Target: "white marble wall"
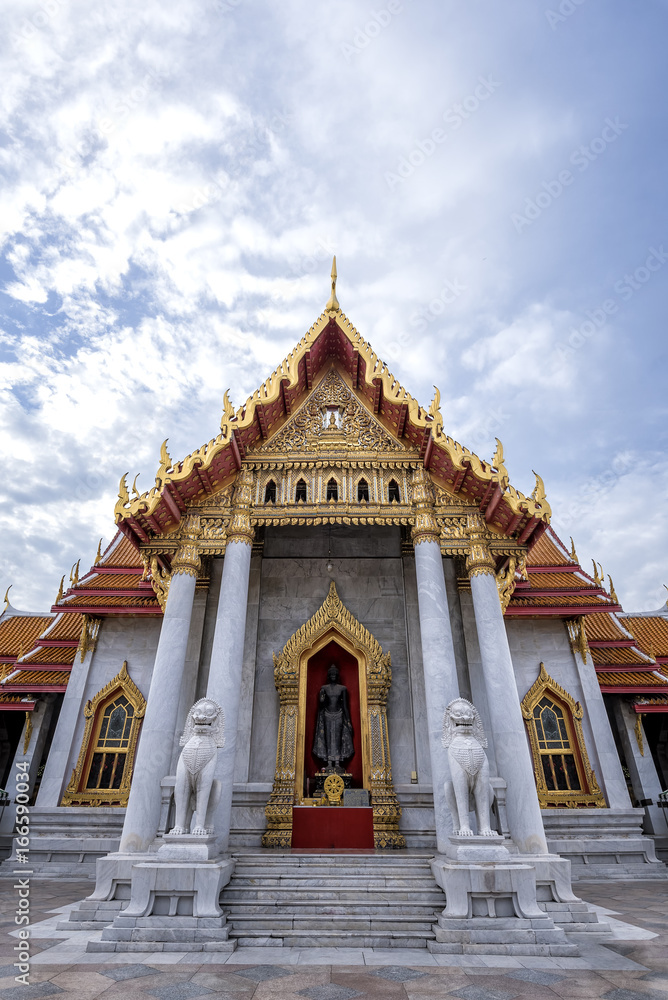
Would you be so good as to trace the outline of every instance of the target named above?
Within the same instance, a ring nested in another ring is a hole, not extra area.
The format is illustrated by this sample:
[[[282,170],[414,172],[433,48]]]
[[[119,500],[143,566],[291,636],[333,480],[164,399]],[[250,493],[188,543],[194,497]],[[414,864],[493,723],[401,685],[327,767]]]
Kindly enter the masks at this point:
[[[330,580],[334,579],[341,600],[392,656],[393,681],[388,701],[388,715],[393,774],[396,783],[410,783],[411,772],[417,769],[411,705],[413,693],[409,677],[406,632],[406,612],[399,528],[378,528],[358,530],[334,526],[318,529],[267,529],[261,575],[249,781],[254,782],[272,782],[274,773],[279,706],[273,675],[273,652],[278,653],[293,633],[317,611],[327,594]],[[333,569],[329,574],[326,567],[330,546]]]

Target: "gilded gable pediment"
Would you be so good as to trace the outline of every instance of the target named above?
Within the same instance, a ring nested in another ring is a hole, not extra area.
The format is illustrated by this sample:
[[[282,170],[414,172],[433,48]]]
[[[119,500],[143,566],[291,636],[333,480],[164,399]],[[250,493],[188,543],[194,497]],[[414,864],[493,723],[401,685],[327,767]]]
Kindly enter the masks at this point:
[[[373,454],[390,453],[395,456],[406,456],[414,451],[405,446],[384,428],[361,402],[336,369],[331,369],[325,376],[297,412],[281,429],[258,449],[258,455],[264,456],[268,454],[286,456],[310,454],[350,453],[369,453]]]

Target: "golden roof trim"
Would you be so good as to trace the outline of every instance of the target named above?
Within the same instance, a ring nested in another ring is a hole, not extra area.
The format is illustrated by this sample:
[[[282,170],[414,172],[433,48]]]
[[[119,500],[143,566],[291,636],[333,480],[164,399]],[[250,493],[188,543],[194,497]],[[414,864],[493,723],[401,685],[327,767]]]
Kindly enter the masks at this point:
[[[115,512],[116,521],[151,515],[159,505],[164,491],[169,484],[186,481],[196,467],[206,473],[218,454],[231,443],[234,433],[252,426],[258,407],[274,404],[283,391],[299,386],[299,364],[331,321],[335,322],[365,363],[364,381],[368,387],[381,380],[383,399],[407,405],[407,418],[414,426],[431,430],[434,447],[446,452],[454,468],[462,471],[468,466],[479,480],[499,483],[503,492],[503,498],[514,512],[549,523],[551,512],[541,477],[536,474],[536,486],[528,498],[509,484],[507,471],[503,462],[503,449],[499,441],[494,458],[490,461],[481,460],[477,455],[443,432],[438,389],[428,411],[408,392],[340,309],[323,312],[282,362],[251,396],[235,411],[227,399],[219,434],[177,463],[173,463],[163,442],[155,486],[142,494],[136,493],[131,499],[127,485],[127,473],[121,478]]]

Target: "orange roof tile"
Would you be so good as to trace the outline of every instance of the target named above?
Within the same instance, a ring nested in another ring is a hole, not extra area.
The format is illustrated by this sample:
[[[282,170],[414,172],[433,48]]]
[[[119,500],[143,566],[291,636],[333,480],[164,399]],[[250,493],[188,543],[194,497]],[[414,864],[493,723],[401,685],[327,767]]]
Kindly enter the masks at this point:
[[[668,687],[668,677],[658,676],[656,670],[652,672],[638,672],[634,671],[614,672],[599,672],[597,675],[600,686],[615,686],[626,687],[630,686],[653,687]]]
[[[34,644],[36,639],[53,620],[53,616],[14,615],[0,622],[0,657],[16,657],[21,649],[26,653]]]
[[[641,644],[644,650],[649,651],[651,645],[653,647],[654,655],[662,657],[668,656],[668,619],[661,617],[628,616],[621,619],[623,624]]]

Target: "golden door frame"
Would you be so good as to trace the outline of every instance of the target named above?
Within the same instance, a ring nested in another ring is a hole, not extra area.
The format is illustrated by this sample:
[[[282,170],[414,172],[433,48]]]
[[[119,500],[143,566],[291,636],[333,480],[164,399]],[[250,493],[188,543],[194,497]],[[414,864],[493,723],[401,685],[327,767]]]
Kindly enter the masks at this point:
[[[292,837],[292,808],[302,800],[304,765],[304,750],[308,660],[333,639],[354,657],[358,664],[363,784],[370,792],[373,810],[374,844],[376,848],[404,848],[405,841],[398,828],[402,811],[393,787],[386,708],[391,679],[391,659],[372,635],[342,604],[332,580],[327,597],[316,613],[288,640],[279,656],[274,655],[274,677],[280,700],[280,707],[275,776],[272,791],[265,810],[268,827],[262,841],[264,847],[290,848]]]

